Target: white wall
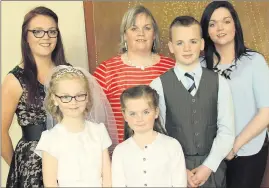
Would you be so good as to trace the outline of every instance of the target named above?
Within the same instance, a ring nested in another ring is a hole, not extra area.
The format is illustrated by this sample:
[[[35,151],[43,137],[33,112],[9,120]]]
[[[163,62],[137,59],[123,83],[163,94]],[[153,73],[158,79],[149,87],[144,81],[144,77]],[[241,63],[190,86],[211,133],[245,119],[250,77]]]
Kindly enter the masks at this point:
[[[62,35],[65,52],[68,62],[75,66],[79,66],[88,69],[88,61],[86,41],[85,27],[83,6],[83,2],[69,1],[55,1],[57,2],[49,1],[2,1],[1,4],[1,77],[2,81],[7,73],[20,62],[21,58],[20,41],[21,43],[21,28],[24,15],[33,8],[37,6],[45,6],[53,10],[58,15],[59,21],[59,26]],[[10,132],[14,146],[14,148],[21,137],[21,131],[14,117]],[[6,187],[6,180],[8,172],[8,166],[2,158],[1,161],[1,187]]]

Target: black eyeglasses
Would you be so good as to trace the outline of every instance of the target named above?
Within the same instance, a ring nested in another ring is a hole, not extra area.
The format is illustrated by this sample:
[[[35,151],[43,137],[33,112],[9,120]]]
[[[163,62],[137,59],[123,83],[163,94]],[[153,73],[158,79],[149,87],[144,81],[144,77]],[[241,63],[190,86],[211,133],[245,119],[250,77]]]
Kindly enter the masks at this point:
[[[44,30],[37,29],[35,30],[28,30],[28,31],[33,33],[33,34],[36,38],[40,38],[44,37],[45,33],[47,33],[50,39],[51,38],[56,38],[58,35],[59,31],[56,29],[46,31]]]
[[[55,94],[56,98],[57,97],[62,101],[60,102],[67,103],[71,102],[73,98],[78,102],[81,102],[86,100],[87,94],[86,92],[86,94],[82,94],[74,96],[70,96],[66,95],[67,96],[59,96]]]

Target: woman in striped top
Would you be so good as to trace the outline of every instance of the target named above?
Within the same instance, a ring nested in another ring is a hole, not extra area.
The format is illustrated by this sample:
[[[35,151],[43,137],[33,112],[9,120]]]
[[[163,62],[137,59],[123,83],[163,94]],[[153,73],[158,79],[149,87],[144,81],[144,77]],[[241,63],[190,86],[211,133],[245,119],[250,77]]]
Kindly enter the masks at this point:
[[[105,92],[110,103],[115,116],[118,132],[119,142],[122,142],[124,138],[124,121],[121,110],[120,103],[120,94],[126,89],[138,85],[149,85],[153,79],[155,79],[175,65],[175,61],[165,56],[158,55],[160,43],[158,26],[153,16],[149,10],[143,6],[139,5],[128,10],[123,17],[120,29],[121,38],[120,49],[120,54],[105,61],[100,64],[95,71],[94,75]]]

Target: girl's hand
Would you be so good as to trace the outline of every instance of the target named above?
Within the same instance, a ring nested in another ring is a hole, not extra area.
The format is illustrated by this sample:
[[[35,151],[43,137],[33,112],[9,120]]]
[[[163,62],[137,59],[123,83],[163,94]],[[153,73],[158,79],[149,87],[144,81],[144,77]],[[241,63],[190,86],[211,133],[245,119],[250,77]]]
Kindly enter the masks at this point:
[[[196,184],[192,181],[192,177],[194,176],[193,172],[191,172],[191,171],[187,169],[186,172],[187,170],[187,177],[188,183],[188,187],[193,188],[194,187],[198,187],[198,184]]]
[[[196,168],[191,171],[194,175],[191,179],[192,179],[192,180],[195,184],[200,186],[201,185],[205,183],[208,179],[212,172],[213,171],[204,165],[200,165],[200,166]]]

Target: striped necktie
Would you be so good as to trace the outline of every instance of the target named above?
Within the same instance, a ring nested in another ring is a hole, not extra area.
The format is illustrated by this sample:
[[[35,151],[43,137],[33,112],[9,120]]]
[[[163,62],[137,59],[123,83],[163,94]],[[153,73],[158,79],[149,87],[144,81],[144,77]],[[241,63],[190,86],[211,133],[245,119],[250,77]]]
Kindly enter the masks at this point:
[[[189,73],[185,73],[185,75],[188,79],[190,84],[189,83],[189,87],[188,92],[191,93],[193,92],[191,91],[195,91],[196,87],[194,77]]]

